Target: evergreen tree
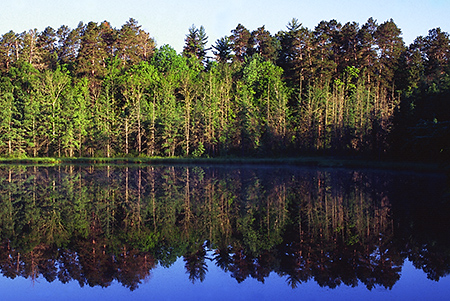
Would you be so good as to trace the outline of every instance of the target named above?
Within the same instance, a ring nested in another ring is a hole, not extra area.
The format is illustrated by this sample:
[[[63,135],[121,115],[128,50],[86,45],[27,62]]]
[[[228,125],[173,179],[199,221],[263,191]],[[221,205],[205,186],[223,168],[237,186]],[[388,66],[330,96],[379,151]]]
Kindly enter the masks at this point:
[[[385,88],[386,88],[393,94],[395,91],[395,81],[394,76],[398,69],[400,57],[404,50],[404,43],[401,37],[401,30],[396,25],[392,19],[378,26],[377,30],[375,31],[374,36],[378,50],[378,60],[377,73],[379,80]]]
[[[365,74],[366,80],[369,85],[374,82],[375,67],[377,56],[375,49],[375,38],[374,36],[378,26],[375,20],[369,18],[367,22],[362,26],[358,33],[358,59],[359,61],[357,65],[362,71]]]
[[[242,24],[238,24],[236,28],[231,31],[232,35],[230,37],[231,44],[233,49],[235,59],[240,62],[244,62],[245,58],[249,56],[252,47],[251,44],[251,34],[248,29],[245,28]]]
[[[336,38],[337,47],[338,67],[338,74],[341,74],[346,68],[350,66],[354,66],[358,67],[358,46],[359,38],[358,40],[359,25],[355,22],[349,22],[343,25]]]
[[[27,32],[22,33],[20,39],[22,43],[20,54],[21,58],[25,61],[32,65],[37,69],[43,69],[44,67],[42,53],[42,49],[38,47],[38,40],[39,34],[36,28]]]
[[[41,50],[42,54],[42,63],[44,69],[48,69],[55,70],[57,62],[58,57],[57,56],[56,47],[57,35],[55,30],[51,27],[47,27],[44,31],[39,34],[37,45]]]
[[[1,71],[4,73],[8,72],[11,65],[19,59],[19,40],[17,35],[12,31],[10,31],[2,36],[0,41],[0,45]]]
[[[57,31],[48,26],[42,33],[35,29],[19,34],[10,31],[0,37],[0,95],[3,111],[0,117],[0,153],[7,156],[114,156],[122,153],[135,155],[198,156],[225,154],[275,154],[279,151],[309,151],[370,152],[381,156],[395,143],[398,153],[401,145],[412,145],[423,150],[427,144],[439,144],[440,150],[430,147],[426,154],[446,152],[448,148],[445,143],[448,115],[450,37],[439,28],[431,29],[426,37],[418,37],[407,49],[401,37],[401,31],[391,19],[379,25],[371,17],[361,27],[353,21],[342,25],[335,20],[320,22],[312,32],[295,19],[274,37],[262,26],[251,32],[240,24],[226,37],[217,40],[213,47],[216,63],[207,57],[207,38],[204,28],[189,27],[182,55],[167,45],[155,50],[154,40],[132,18],[117,31],[108,22],[80,24],[74,30],[62,25]]]
[[[250,50],[250,55],[253,55],[253,53],[258,53],[262,57],[273,62],[276,61],[277,51],[276,41],[274,37],[271,36],[270,32],[265,29],[265,25],[256,30],[251,33],[251,43],[253,47],[251,51]]]
[[[421,50],[423,43],[423,37],[418,37],[408,48],[404,55],[403,59],[405,60],[405,64],[404,68],[408,75],[407,78],[407,85],[404,90],[408,93],[414,92],[412,90],[418,89],[421,82],[424,76],[424,63]]]
[[[290,87],[295,88],[299,91],[298,95],[302,94],[307,82],[310,81],[312,69],[312,59],[311,55],[312,47],[312,39],[311,32],[294,18],[287,24],[287,31],[280,31],[277,35],[280,45],[277,64],[284,69],[284,75],[286,82]]]
[[[107,58],[111,58],[115,56],[117,51],[117,42],[119,33],[116,29],[112,28],[109,22],[105,21],[99,25],[99,28],[101,40],[104,42],[105,51],[107,56]]]
[[[424,37],[421,41],[420,50],[422,54],[424,63],[424,74],[427,84],[434,83],[439,84],[440,79],[442,78],[445,73],[448,73],[448,67],[450,63],[450,38],[448,33],[442,32],[440,28],[434,28],[429,31],[428,36]]]
[[[216,57],[216,61],[220,63],[225,63],[229,62],[232,57],[231,52],[233,51],[232,50],[229,37],[224,37],[217,40],[215,45],[211,47],[215,50],[213,50],[213,53]]]
[[[185,45],[183,49],[183,55],[189,58],[196,58],[200,62],[204,62],[206,58],[206,54],[209,49],[206,46],[208,39],[204,27],[202,26],[198,29],[193,25],[189,28],[189,32],[186,36],[185,41]]]
[[[330,80],[337,72],[337,54],[336,56],[337,48],[336,39],[339,33],[341,26],[342,25],[335,20],[329,21],[321,21],[315,28],[313,32],[313,64],[315,71],[315,78],[319,83],[323,84],[330,81]]]
[[[57,30],[56,35],[58,40],[57,47],[58,62],[63,65],[65,64],[72,65],[74,64],[78,54],[80,47],[81,40],[81,36],[83,29],[85,25],[81,21],[77,28],[72,30],[68,26],[63,25]]]
[[[118,33],[117,44],[117,52],[120,59],[127,63],[132,65],[144,60],[149,60],[153,52],[155,47],[155,43],[153,39],[149,37],[149,34],[142,30],[141,27],[135,19],[131,18],[122,27]]]
[[[80,76],[86,76],[92,79],[101,78],[105,73],[106,60],[107,56],[106,48],[106,44],[102,38],[100,27],[94,22],[89,22],[83,29],[81,33],[81,40],[80,49],[77,58],[77,74]]]

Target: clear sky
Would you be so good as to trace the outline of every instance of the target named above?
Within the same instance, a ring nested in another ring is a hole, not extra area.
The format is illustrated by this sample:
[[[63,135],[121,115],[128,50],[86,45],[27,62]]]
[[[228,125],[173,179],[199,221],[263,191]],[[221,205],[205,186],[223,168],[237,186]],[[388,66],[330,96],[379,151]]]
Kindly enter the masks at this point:
[[[446,32],[450,32],[450,0],[319,0],[312,1],[300,0],[246,0],[209,1],[201,0],[166,0],[162,1],[146,0],[74,0],[70,1],[58,0],[11,0],[2,2],[0,9],[0,35],[12,30],[17,33],[36,28],[39,31],[43,31],[48,25],[56,29],[63,25],[75,28],[81,20],[85,23],[92,21],[99,22],[106,20],[114,27],[119,29],[131,16],[156,40],[158,47],[168,43],[180,53],[184,44],[184,40],[190,26],[194,24],[197,28],[203,25],[209,38],[209,44],[214,44],[217,39],[227,35],[240,23],[251,31],[263,25],[274,35],[280,30],[285,30],[287,23],[295,17],[306,27],[313,29],[320,21],[335,19],[343,24],[349,21],[355,21],[361,25],[365,23],[369,17],[373,17],[380,24],[392,18],[402,32],[404,41],[408,46],[418,35],[426,36],[429,29],[439,27]]]

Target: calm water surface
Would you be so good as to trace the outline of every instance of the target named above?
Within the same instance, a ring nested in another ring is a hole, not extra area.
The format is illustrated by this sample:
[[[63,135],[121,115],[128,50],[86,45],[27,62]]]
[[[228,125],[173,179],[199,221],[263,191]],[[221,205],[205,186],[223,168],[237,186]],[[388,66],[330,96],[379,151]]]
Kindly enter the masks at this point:
[[[450,295],[450,220],[450,201],[448,180],[445,175],[363,170],[249,166],[99,166],[69,165],[54,167],[20,166],[0,167],[0,292],[3,300],[161,300],[272,300],[277,299],[302,300],[381,300],[441,300]]]

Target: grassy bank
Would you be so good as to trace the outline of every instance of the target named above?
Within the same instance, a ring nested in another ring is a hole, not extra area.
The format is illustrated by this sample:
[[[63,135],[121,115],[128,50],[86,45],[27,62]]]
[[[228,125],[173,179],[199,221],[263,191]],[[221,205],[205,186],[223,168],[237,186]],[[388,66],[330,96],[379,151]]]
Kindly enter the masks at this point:
[[[56,158],[43,157],[41,158],[0,158],[0,164],[22,164],[31,165],[35,164],[42,165],[49,165],[60,164],[64,162],[64,159]]]
[[[7,158],[0,158],[0,164],[31,164],[45,165],[68,164],[141,164],[147,165],[148,164],[158,165],[162,164],[191,165],[213,165],[217,164],[228,165],[241,165],[245,164],[258,165],[282,165],[299,166],[322,167],[368,168],[373,169],[400,170],[404,170],[424,172],[449,171],[449,164],[410,162],[386,161],[372,160],[342,157],[308,156],[306,157],[282,158],[250,158],[234,157],[212,158],[162,158],[158,157],[154,158],[139,157],[115,158],[23,158],[19,159]]]

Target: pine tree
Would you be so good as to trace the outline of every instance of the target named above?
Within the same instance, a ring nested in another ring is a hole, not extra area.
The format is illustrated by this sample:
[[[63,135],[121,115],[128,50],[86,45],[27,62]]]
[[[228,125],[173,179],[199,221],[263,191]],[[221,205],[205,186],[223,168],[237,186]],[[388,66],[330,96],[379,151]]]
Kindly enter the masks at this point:
[[[91,79],[100,78],[105,74],[106,58],[107,58],[106,45],[102,38],[100,27],[94,22],[89,22],[83,29],[81,35],[81,44],[77,59],[76,71],[79,76],[86,76]]]
[[[149,34],[142,30],[141,27],[135,19],[131,18],[122,27],[118,33],[117,44],[117,53],[120,59],[124,62],[132,65],[144,60],[149,60],[154,51],[155,45],[154,39],[150,38]]]
[[[439,81],[446,72],[448,72],[448,67],[450,63],[450,38],[448,33],[442,32],[440,28],[435,28],[430,30],[429,31],[428,36],[424,37],[422,45],[420,49],[424,59],[424,73],[426,80],[428,84],[433,83],[439,84]]]
[[[357,65],[362,71],[365,75],[368,86],[374,82],[375,66],[377,58],[375,48],[375,38],[374,36],[378,26],[375,20],[369,18],[367,22],[362,26],[358,33],[358,63]]]
[[[229,37],[224,37],[217,40],[215,45],[211,47],[215,50],[213,50],[213,53],[216,57],[216,61],[220,63],[225,63],[229,62],[232,57],[231,52],[233,51],[232,50]]]
[[[47,69],[56,70],[57,58],[56,46],[57,36],[56,32],[52,27],[47,27],[44,31],[40,33],[38,38],[37,45],[41,50],[42,54],[42,64],[43,64],[42,68]]]
[[[63,25],[57,30],[56,35],[58,40],[57,45],[57,51],[58,61],[61,65],[65,65],[65,64],[73,66],[78,55],[80,48],[81,39],[81,35],[85,26],[81,21],[77,28],[72,30],[67,26]]]
[[[299,91],[298,96],[302,94],[306,84],[310,79],[312,71],[312,59],[311,55],[312,47],[311,33],[308,29],[303,27],[301,23],[299,23],[297,19],[292,19],[287,26],[287,31],[280,31],[277,35],[280,45],[277,64],[284,69],[284,78],[289,86],[298,90]]]
[[[251,44],[251,34],[248,29],[245,28],[242,24],[238,24],[236,28],[231,31],[232,35],[230,37],[231,44],[233,49],[235,59],[240,62],[244,62],[245,58],[248,57],[252,47]]]
[[[407,83],[404,89],[409,94],[413,92],[413,90],[418,89],[422,79],[424,75],[424,63],[421,50],[423,43],[423,37],[418,37],[408,48],[404,54],[405,66],[405,71],[408,75],[407,76]]]
[[[338,53],[336,54],[338,58],[338,74],[343,73],[346,68],[350,66],[354,66],[358,67],[358,39],[359,25],[355,22],[349,22],[343,25],[336,37],[337,49]]]
[[[36,28],[28,31],[21,34],[21,43],[22,41],[21,53],[20,55],[22,59],[30,64],[32,64],[34,68],[39,69],[43,69],[44,67],[42,53],[43,49],[38,47],[38,40],[39,34]]]
[[[8,72],[12,64],[19,59],[19,49],[20,51],[19,43],[19,39],[17,35],[12,31],[10,31],[2,36],[0,42],[0,56],[1,68],[0,70],[4,73]]]
[[[337,54],[336,56],[337,49],[336,38],[342,25],[335,20],[329,21],[321,21],[315,28],[313,32],[313,65],[315,69],[315,76],[319,83],[324,84],[329,81],[337,72]]]
[[[183,55],[189,58],[196,58],[200,62],[204,62],[206,58],[206,54],[209,49],[206,46],[208,39],[204,27],[202,26],[198,29],[193,25],[189,28],[189,32],[186,36],[185,41],[185,45],[183,49]]]
[[[400,57],[405,50],[404,43],[401,37],[401,30],[396,25],[392,19],[385,22],[378,27],[374,34],[375,41],[378,48],[378,60],[377,72],[378,78],[384,87],[393,94],[395,91],[395,81],[394,76],[397,71]]]
[[[253,55],[253,53],[258,53],[262,57],[273,62],[276,60],[277,55],[277,51],[276,40],[271,36],[270,32],[265,29],[265,25],[256,30],[251,33],[251,43],[253,46],[252,50],[250,51],[250,55]]]
[[[109,22],[105,21],[99,25],[99,28],[101,40],[104,42],[105,51],[108,58],[111,58],[115,56],[117,51],[117,42],[119,33],[117,29],[112,28]]]

